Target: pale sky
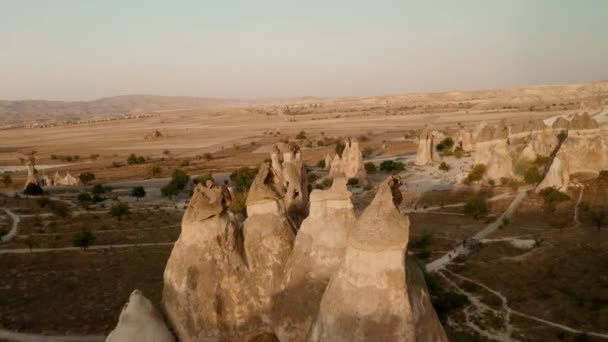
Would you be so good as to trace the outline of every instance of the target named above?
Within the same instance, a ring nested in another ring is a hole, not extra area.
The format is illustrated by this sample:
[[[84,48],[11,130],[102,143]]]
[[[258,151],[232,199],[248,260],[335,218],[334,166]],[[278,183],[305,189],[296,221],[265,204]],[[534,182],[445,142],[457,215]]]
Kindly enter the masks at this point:
[[[536,84],[570,83],[608,79],[608,1],[600,0],[473,0],[417,1],[395,0],[309,0],[305,1],[223,0],[162,1],[142,0],[0,0],[0,99],[89,100],[107,96],[133,94],[180,95],[233,98],[368,95],[509,87]]]

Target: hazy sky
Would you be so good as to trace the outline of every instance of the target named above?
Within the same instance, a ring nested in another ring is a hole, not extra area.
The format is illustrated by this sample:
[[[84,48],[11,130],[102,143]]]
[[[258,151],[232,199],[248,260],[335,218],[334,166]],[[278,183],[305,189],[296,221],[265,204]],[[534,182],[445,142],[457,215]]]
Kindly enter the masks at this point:
[[[380,0],[234,1],[69,0],[0,0],[0,99],[27,99],[78,100],[125,94],[187,95],[217,97],[258,97],[363,95],[503,87],[520,85],[565,83],[608,79],[608,1],[508,0],[384,1]]]

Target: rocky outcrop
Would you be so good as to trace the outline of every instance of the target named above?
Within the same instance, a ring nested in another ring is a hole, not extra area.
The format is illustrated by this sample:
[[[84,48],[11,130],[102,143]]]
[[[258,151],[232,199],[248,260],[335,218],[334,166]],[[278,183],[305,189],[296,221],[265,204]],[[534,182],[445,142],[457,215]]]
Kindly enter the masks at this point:
[[[329,154],[327,152],[324,159],[325,165],[324,169],[326,170],[330,170],[331,168],[332,160],[333,160]]]
[[[466,128],[465,127],[461,127],[455,137],[454,142],[454,149],[461,147],[464,152],[470,152],[474,150],[474,146],[472,132]]]
[[[342,156],[336,155],[332,161],[329,176],[333,179],[340,177],[347,179],[355,178],[359,180],[359,184],[365,185],[368,183],[367,174],[363,162],[363,157],[359,147],[359,143],[355,138],[350,138],[345,141],[345,147],[342,153]]]
[[[416,156],[415,165],[419,166],[423,166],[440,160],[440,156],[434,147],[441,141],[437,131],[434,130],[429,127],[426,127],[422,129],[419,137],[417,153]]]
[[[509,150],[508,135],[508,127],[502,122],[495,127],[486,126],[480,131],[475,148],[475,164],[481,164],[486,165],[486,173],[484,177],[485,181],[492,181],[496,182],[503,178],[509,178],[513,176],[513,165],[511,155]]]
[[[105,342],[131,342],[135,341],[158,342],[173,342],[176,340],[167,327],[160,313],[154,307],[150,301],[138,290],[134,290],[131,294],[128,301],[123,308],[120,314],[118,323],[115,329],[106,338]]]
[[[276,334],[281,341],[304,341],[314,318],[316,316],[321,298],[329,280],[343,259],[344,251],[346,247],[348,233],[357,221],[351,200],[351,193],[347,190],[345,178],[336,178],[330,190],[315,190],[311,193],[310,204],[310,214],[302,224],[296,238],[293,251],[287,263],[280,291],[275,304]]]
[[[379,187],[378,193],[368,208],[364,211],[349,237],[343,261],[331,279],[323,296],[318,314],[309,333],[308,341],[447,341],[446,335],[434,312],[429,297],[419,273],[413,272],[408,264],[407,248],[409,229],[409,219],[400,213],[397,207],[402,199],[399,189],[400,181],[399,177],[391,177]],[[415,288],[418,292],[410,294],[410,288]]]
[[[38,172],[35,168],[35,164],[34,160],[30,158],[31,159],[28,159],[26,163],[27,171],[27,178],[24,187],[24,189],[30,184],[40,185],[38,177]]]
[[[294,143],[289,144],[275,145],[271,154],[271,167],[274,174],[273,178],[275,182],[281,183],[285,190],[282,199],[287,213],[295,227],[299,227],[302,221],[308,214],[308,188],[305,165],[302,160],[300,147]]]
[[[165,269],[162,302],[167,319],[180,341],[195,341],[248,340],[259,331],[264,331],[267,327],[259,314],[260,310],[256,297],[256,290],[247,279],[247,268],[241,232],[236,226],[232,215],[226,210],[232,200],[226,187],[217,187],[207,183],[196,187],[192,198],[182,220],[182,228],[181,233],[173,248]]]
[[[66,177],[61,177],[61,176],[58,171],[55,174],[49,185],[58,186],[73,186],[80,185],[81,183],[79,179],[71,175],[69,171],[68,171],[65,176]]]

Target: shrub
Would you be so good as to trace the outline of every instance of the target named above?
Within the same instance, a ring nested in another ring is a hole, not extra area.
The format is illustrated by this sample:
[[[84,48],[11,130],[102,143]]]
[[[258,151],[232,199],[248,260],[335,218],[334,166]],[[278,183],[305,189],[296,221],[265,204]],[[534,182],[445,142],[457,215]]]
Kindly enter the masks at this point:
[[[359,179],[357,178],[350,178],[349,180],[348,178],[347,185],[352,186],[358,186],[359,184]]]
[[[170,182],[164,186],[160,189],[162,196],[171,198],[176,195],[179,194],[180,190],[178,189],[177,184],[173,182]]]
[[[342,154],[346,146],[345,143],[337,143],[335,147],[335,151],[341,158],[342,156]]]
[[[9,187],[12,183],[12,179],[10,175],[8,174],[4,174],[3,177],[2,181],[5,187]]]
[[[80,247],[83,251],[95,242],[96,238],[92,232],[88,229],[86,228],[82,228],[81,231],[77,232],[78,233],[73,234],[72,239],[73,245],[76,247]]]
[[[136,164],[144,164],[146,161],[145,157],[141,156],[136,156],[135,154],[131,154],[127,159],[127,164],[131,165]]]
[[[456,158],[460,159],[464,154],[464,151],[461,145],[458,145],[454,150],[453,154]]]
[[[373,186],[370,184],[368,184],[364,186],[363,190],[366,191],[373,190]]]
[[[601,170],[599,173],[598,177],[597,179],[601,181],[608,181],[608,170]]]
[[[80,193],[77,198],[78,201],[83,204],[85,203],[92,202],[93,200],[90,194],[88,193]]]
[[[380,170],[382,171],[396,173],[403,171],[405,168],[405,164],[401,162],[397,161],[389,160],[384,160],[380,165]]]
[[[105,187],[101,184],[95,184],[92,189],[91,192],[93,195],[100,195],[105,193],[111,191],[111,188],[107,187]]]
[[[330,188],[332,186],[333,182],[333,180],[329,178],[325,178],[322,182],[323,183],[321,183],[324,188]]]
[[[326,166],[325,160],[320,160],[317,164],[318,167],[321,168],[325,168]]]
[[[552,212],[556,210],[556,204],[560,202],[569,200],[571,197],[567,194],[562,192],[552,187],[550,188],[546,188],[540,191],[540,195],[543,196],[545,208]]]
[[[542,180],[542,176],[539,171],[537,167],[533,166],[531,166],[525,171],[524,175],[524,179],[527,184],[536,184],[541,182]]]
[[[433,238],[433,234],[430,232],[425,230],[420,237],[418,237],[414,238],[411,242],[412,247],[417,248],[423,248],[428,247],[431,243]]]
[[[98,154],[91,154],[90,157],[90,159],[94,161],[98,159],[100,155]]]
[[[23,192],[23,194],[28,195],[34,196],[38,196],[43,195],[43,189],[38,185],[34,183],[28,183]]]
[[[137,186],[133,187],[131,192],[131,196],[135,197],[137,200],[146,196],[146,192],[144,187],[142,186]]]
[[[303,140],[306,139],[306,133],[304,131],[300,131],[296,136],[295,138],[299,140]]]
[[[439,166],[439,170],[446,171],[446,172],[450,170],[450,165],[443,161],[442,161],[440,165]]]
[[[171,182],[175,183],[177,187],[180,191],[183,190],[190,181],[190,176],[183,171],[179,169],[173,170]]]
[[[167,150],[165,150],[162,152],[163,154],[168,156],[169,154],[170,156],[170,151],[166,149]]]
[[[362,155],[365,157],[368,157],[372,155],[374,151],[374,149],[370,146],[365,146],[362,151]]]
[[[118,168],[122,166],[119,162],[114,161],[113,163],[112,161],[112,167],[117,168]]]
[[[118,202],[111,205],[110,212],[111,216],[116,217],[117,217],[120,222],[121,220],[124,215],[128,215],[130,212],[130,207],[128,203],[122,202]]]
[[[454,144],[453,138],[447,137],[438,144],[436,146],[436,150],[442,152],[448,151],[451,150]]]
[[[240,192],[244,192],[248,190],[253,182],[257,174],[258,170],[257,168],[242,167],[231,173],[230,177],[229,177],[236,191]]]
[[[235,214],[239,214],[243,216],[243,217],[247,217],[246,204],[247,194],[248,196],[247,192],[236,192],[233,197],[229,210],[231,211]]]
[[[148,175],[151,177],[157,177],[161,175],[162,174],[162,170],[160,166],[158,165],[152,165],[148,170]]]
[[[86,185],[89,182],[95,180],[95,176],[93,173],[89,172],[82,172],[84,173],[80,173],[79,178],[82,183]]]
[[[211,153],[207,152],[203,154],[203,159],[207,161],[209,161],[213,159],[213,155]]]
[[[311,172],[307,174],[307,178],[308,182],[312,184],[313,183],[320,178],[319,177],[316,173]]]
[[[481,197],[474,197],[467,200],[463,210],[465,215],[471,216],[475,219],[485,217],[488,213],[488,204],[485,198]]]
[[[377,172],[377,168],[375,164],[371,162],[366,162],[364,165],[365,169],[367,173],[375,173]]]
[[[215,182],[213,177],[212,174],[213,173],[206,173],[192,179],[193,184],[205,184],[207,180],[212,180],[210,181]]]
[[[476,164],[478,165],[474,165],[474,166],[469,174],[464,182],[469,184],[472,182],[479,182],[483,177],[486,172],[487,168],[484,164]]]
[[[190,161],[186,159],[187,160],[183,160],[180,165],[180,167],[185,167],[190,166]]]

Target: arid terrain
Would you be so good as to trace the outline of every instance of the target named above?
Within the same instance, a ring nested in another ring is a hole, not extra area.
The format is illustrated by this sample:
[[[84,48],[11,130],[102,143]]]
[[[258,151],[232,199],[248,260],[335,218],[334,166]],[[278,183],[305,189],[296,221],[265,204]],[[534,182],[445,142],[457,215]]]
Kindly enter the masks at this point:
[[[380,184],[392,173],[403,178],[401,212],[410,218],[408,253],[423,269],[435,309],[450,341],[607,341],[608,337],[608,218],[597,216],[608,214],[608,181],[597,174],[575,173],[562,193],[566,198],[550,202],[545,194],[534,191],[538,182],[464,183],[459,177],[470,172],[475,163],[475,151],[440,156],[444,164],[415,165],[421,129],[429,126],[448,131],[463,126],[474,128],[481,122],[511,124],[587,112],[601,125],[608,122],[604,108],[608,94],[608,81],[587,84],[547,86],[481,91],[342,98],[307,98],[248,103],[235,100],[165,99],[150,98],[96,106],[57,104],[44,108],[0,103],[4,128],[0,130],[0,175],[4,176],[0,197],[0,340],[27,340],[28,335],[70,336],[83,341],[102,340],[116,325],[118,314],[134,288],[140,289],[155,306],[161,302],[163,273],[194,187],[190,179],[202,182],[211,174],[216,183],[238,188],[241,176],[270,158],[273,144],[292,141],[300,145],[310,190],[326,188],[329,177],[324,157],[335,154],[347,136],[358,139],[369,181],[368,185],[348,180],[356,215],[369,205]],[[44,197],[22,194],[28,176],[25,163],[34,159],[38,176],[94,174],[94,178],[74,186],[43,186]],[[167,196],[165,187],[178,170],[190,176],[183,188]],[[488,209],[480,215],[471,215],[466,208],[471,199],[482,198]],[[76,241],[85,230],[94,239],[83,244]],[[243,213],[243,198],[231,207],[236,215]],[[387,160],[402,163],[403,169],[384,167]],[[145,189],[145,196],[135,196],[134,186]],[[127,203],[128,210],[119,213],[116,203]],[[107,120],[118,111],[129,116]],[[550,164],[545,160],[541,171],[546,174]]]

